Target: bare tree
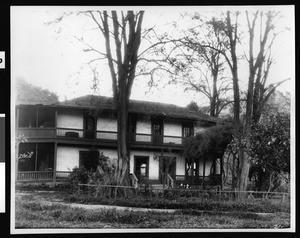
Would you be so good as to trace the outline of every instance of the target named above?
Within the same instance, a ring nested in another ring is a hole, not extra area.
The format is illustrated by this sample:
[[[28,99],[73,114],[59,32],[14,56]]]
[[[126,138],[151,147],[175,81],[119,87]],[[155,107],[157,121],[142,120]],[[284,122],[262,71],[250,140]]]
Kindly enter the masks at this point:
[[[118,139],[118,154],[117,177],[117,181],[121,184],[128,183],[129,173],[129,156],[127,147],[128,143],[127,138],[128,128],[128,114],[129,100],[133,83],[136,75],[136,68],[138,61],[138,52],[141,41],[141,34],[144,11],[134,12],[133,11],[121,12],[119,16],[116,11],[112,11],[109,15],[107,11],[87,11],[103,36],[105,40],[106,57],[109,67],[111,76],[114,101],[117,109]],[[115,53],[112,52],[114,49]]]
[[[93,88],[98,87],[98,77],[97,72],[99,71],[95,62],[102,60],[107,60],[109,70],[111,78],[114,103],[116,107],[117,111],[118,139],[118,149],[117,180],[119,184],[129,183],[129,160],[127,135],[128,131],[128,114],[129,100],[134,80],[137,76],[136,71],[137,65],[139,61],[138,54],[142,38],[142,24],[144,15],[144,11],[139,11],[135,12],[130,10],[118,12],[114,10],[110,12],[97,10],[86,10],[82,11],[66,13],[51,23],[57,23],[61,21],[66,17],[70,15],[83,16],[89,17],[97,28],[92,29],[100,32],[99,38],[100,42],[104,37],[105,48],[104,52],[91,45],[82,38],[77,38],[85,47],[84,51],[95,53],[92,57],[88,64],[94,75]],[[143,33],[147,34],[148,30]]]
[[[241,111],[241,94],[239,86],[238,63],[239,58],[237,48],[239,42],[241,42],[239,36],[239,18],[240,12],[233,12],[227,11],[223,20],[214,21],[213,23],[226,37],[227,42],[223,50],[207,44],[203,44],[202,47],[213,49],[223,55],[231,71],[233,88],[233,107],[234,121],[236,130],[235,135],[235,141],[239,163],[237,177],[237,189],[241,191],[246,190],[249,168],[249,157],[247,150],[249,139],[249,134],[253,120],[257,121],[260,117],[262,109],[268,99],[278,86],[286,80],[266,86],[266,83],[272,62],[272,58],[270,52],[275,38],[278,33],[274,33],[275,25],[275,20],[279,13],[269,11],[266,13],[257,11],[253,15],[252,21],[247,11],[246,16],[249,35],[249,53],[244,55],[248,61],[249,69],[248,86],[246,92],[246,108],[245,115],[242,119],[240,115]],[[254,52],[254,49],[257,20],[260,15],[259,38],[257,56]]]

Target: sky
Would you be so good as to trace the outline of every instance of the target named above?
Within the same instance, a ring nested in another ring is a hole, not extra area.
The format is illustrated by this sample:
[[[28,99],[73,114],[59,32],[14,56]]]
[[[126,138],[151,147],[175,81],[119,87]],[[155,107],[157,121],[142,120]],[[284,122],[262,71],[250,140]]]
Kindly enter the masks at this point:
[[[95,47],[103,49],[103,44],[92,30],[94,26],[90,25],[90,21],[85,17],[68,16],[61,24],[44,24],[58,18],[65,12],[89,9],[94,7],[32,6],[12,6],[11,11],[11,55],[12,89],[16,79],[21,78],[33,85],[48,89],[58,95],[60,100],[68,99],[93,93],[91,88],[93,75],[91,70],[86,66],[90,56],[82,50],[84,46],[74,36],[78,37],[85,36]],[[276,63],[272,69],[269,78],[269,82],[276,82],[289,77],[292,79],[280,87],[280,91],[289,91],[293,92],[295,76],[294,47],[294,14],[292,6],[273,6],[274,9],[281,10],[284,16],[282,22],[292,29],[281,34],[274,48]],[[197,101],[200,106],[207,105],[207,100],[198,94],[184,91],[182,86],[176,85],[165,85],[159,88],[153,88],[149,91],[147,85],[148,79],[141,79],[135,81],[132,91],[131,99],[135,99],[168,103],[185,106],[191,101]],[[144,7],[145,13],[143,27],[155,26],[162,31],[170,29],[170,22],[180,20],[180,14],[186,11],[197,11],[209,13],[213,10],[218,11],[232,9],[237,11],[238,7],[228,7],[222,6],[206,7],[202,6],[196,7]],[[111,96],[111,81],[107,65],[101,64],[99,77],[100,85],[99,89],[100,95]],[[241,88],[246,87],[247,78],[246,76],[247,68],[240,74],[241,82]],[[239,10],[255,10],[259,8],[254,6],[249,7],[245,6]],[[185,22],[180,22],[184,28]],[[264,9],[271,9],[269,5]],[[265,8],[260,5],[259,9]]]

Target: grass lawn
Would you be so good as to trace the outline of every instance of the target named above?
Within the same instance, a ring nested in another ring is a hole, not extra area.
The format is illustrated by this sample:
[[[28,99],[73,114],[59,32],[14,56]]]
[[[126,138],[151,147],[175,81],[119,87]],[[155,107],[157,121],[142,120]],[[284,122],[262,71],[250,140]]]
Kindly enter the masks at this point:
[[[223,206],[227,209],[220,209],[223,203],[219,203],[218,209],[178,209],[175,213],[130,211],[127,210],[121,211],[113,209],[86,209],[78,207],[72,207],[62,200],[67,194],[67,192],[57,191],[46,191],[42,192],[30,191],[17,191],[16,196],[16,212],[15,219],[16,221],[15,228],[91,228],[98,229],[117,228],[122,229],[127,228],[131,229],[150,228],[177,229],[213,229],[232,228],[236,229],[241,228],[288,228],[290,225],[290,213],[283,210],[279,210],[273,213],[257,214],[251,211],[234,209],[240,206],[232,203]]]

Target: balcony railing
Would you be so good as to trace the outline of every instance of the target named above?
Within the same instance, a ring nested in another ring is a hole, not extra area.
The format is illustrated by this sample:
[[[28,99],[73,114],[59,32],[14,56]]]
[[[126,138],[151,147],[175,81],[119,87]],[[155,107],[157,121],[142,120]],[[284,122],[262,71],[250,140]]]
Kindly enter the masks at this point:
[[[162,144],[177,145],[181,145],[182,143],[182,137],[178,136],[161,135],[157,135],[140,133],[131,133],[130,138],[130,142],[138,142],[156,144]]]
[[[19,135],[24,135],[24,137],[29,138],[54,138],[56,135],[55,128],[51,127],[48,128],[44,127],[23,127],[18,129],[20,130],[18,131]]]
[[[49,181],[53,181],[54,179],[59,182],[62,181],[68,181],[69,177],[69,176],[71,172],[65,171],[55,171],[57,172],[51,171],[22,171],[17,173],[17,181],[22,182],[45,181],[43,182]]]
[[[19,134],[24,136],[28,138],[54,138],[77,139],[83,139],[111,141],[117,141],[117,131],[108,131],[98,130],[96,131],[92,130],[88,130],[73,128],[64,128],[58,127],[60,128],[19,128]],[[142,144],[151,144],[162,145],[160,144],[169,145],[182,145],[183,138],[181,136],[161,135],[157,135],[142,133],[131,133],[129,137],[129,142],[133,143]]]

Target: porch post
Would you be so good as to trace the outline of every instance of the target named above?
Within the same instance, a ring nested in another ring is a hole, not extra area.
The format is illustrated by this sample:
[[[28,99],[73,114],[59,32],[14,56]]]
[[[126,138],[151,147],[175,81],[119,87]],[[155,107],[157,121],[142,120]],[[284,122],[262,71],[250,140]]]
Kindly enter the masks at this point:
[[[35,171],[37,171],[37,167],[38,153],[38,143],[35,143],[35,153],[36,151],[35,156]]]
[[[194,174],[195,170],[194,165],[194,157],[192,160],[192,164],[191,168],[192,166],[191,170],[192,168],[191,181],[191,185],[194,185]]]
[[[161,159],[160,157],[158,162],[159,164],[159,176],[162,181],[163,185],[163,190],[165,187],[165,178],[164,163],[164,158],[163,149],[161,149]]]
[[[55,123],[54,128],[55,126],[55,139],[57,136],[57,109],[55,109],[55,120],[54,118],[55,122],[53,123]]]
[[[55,142],[54,147],[54,157],[53,172],[53,186],[57,185],[56,184],[56,173],[57,157],[57,142]]]

